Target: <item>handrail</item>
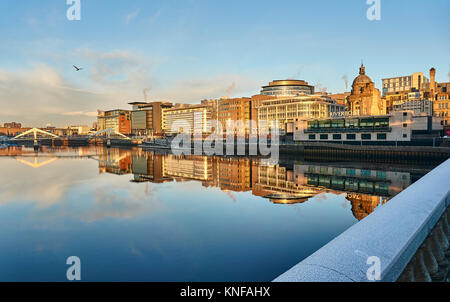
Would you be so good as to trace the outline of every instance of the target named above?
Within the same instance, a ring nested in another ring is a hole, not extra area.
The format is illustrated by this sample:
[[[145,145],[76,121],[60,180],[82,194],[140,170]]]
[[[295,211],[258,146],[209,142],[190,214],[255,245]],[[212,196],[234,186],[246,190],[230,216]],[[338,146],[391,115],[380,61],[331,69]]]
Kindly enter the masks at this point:
[[[273,281],[278,282],[348,282],[352,281],[363,282],[369,281],[367,274],[369,268],[368,259],[375,257],[380,260],[380,277],[377,281],[391,282],[397,280],[408,265],[440,219],[448,225],[448,221],[445,215],[450,203],[450,160],[448,160],[396,196],[362,221],[356,224],[315,253]]]

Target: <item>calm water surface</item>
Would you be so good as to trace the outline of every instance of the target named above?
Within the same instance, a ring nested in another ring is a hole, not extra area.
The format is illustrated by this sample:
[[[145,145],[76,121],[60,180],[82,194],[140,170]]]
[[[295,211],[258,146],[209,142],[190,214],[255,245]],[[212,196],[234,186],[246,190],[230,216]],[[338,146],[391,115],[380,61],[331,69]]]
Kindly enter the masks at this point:
[[[96,147],[72,149],[66,148],[41,150],[37,156],[29,149],[17,147],[0,149],[0,281],[66,281],[66,259],[70,256],[77,256],[81,259],[82,281],[270,281],[323,246],[422,176],[434,166],[420,167],[347,163],[325,163],[292,159],[277,166],[262,166],[257,159],[162,155],[139,150],[105,149]]]

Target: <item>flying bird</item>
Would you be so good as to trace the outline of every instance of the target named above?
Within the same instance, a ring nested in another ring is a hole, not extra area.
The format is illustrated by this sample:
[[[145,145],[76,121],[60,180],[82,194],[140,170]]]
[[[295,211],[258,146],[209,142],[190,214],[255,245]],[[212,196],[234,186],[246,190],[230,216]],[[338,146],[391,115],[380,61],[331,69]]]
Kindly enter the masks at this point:
[[[76,70],[77,71],[83,70],[83,68],[80,68],[74,65],[73,66]]]

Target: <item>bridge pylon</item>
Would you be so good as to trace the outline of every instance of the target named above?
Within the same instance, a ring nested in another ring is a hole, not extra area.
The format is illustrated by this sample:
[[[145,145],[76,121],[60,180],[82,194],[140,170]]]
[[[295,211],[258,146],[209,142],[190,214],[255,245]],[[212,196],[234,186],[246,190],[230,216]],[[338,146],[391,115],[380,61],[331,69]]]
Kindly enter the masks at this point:
[[[102,130],[101,130],[89,136],[89,138],[96,137],[105,136],[107,141],[107,147],[110,148],[111,146],[111,135],[115,135],[127,140],[131,140],[130,138],[110,128]]]
[[[33,134],[33,138],[34,138],[33,142],[33,146],[35,150],[39,148],[39,141],[38,134],[40,134],[43,136],[49,136],[53,138],[58,138],[60,137],[54,134],[37,128],[33,128],[18,135],[13,138],[12,141],[16,141],[21,139],[28,135]]]

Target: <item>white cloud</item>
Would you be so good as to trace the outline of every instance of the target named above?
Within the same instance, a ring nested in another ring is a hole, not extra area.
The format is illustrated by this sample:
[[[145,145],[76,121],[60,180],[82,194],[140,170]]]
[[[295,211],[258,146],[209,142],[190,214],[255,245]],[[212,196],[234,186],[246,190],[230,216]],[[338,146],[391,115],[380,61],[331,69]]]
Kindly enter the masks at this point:
[[[0,104],[2,111],[0,118],[0,123],[15,121],[20,122],[27,126],[41,126],[50,123],[58,127],[64,127],[70,124],[82,124],[91,125],[95,118],[98,109],[107,110],[121,108],[128,109],[128,102],[144,99],[144,90],[149,94],[148,101],[159,100],[165,100],[175,102],[196,103],[203,99],[218,98],[226,95],[227,89],[235,82],[235,86],[230,96],[248,96],[262,84],[255,77],[236,74],[222,74],[192,78],[187,75],[179,78],[165,80],[156,76],[158,67],[165,62],[167,58],[150,57],[123,50],[115,50],[107,52],[102,52],[86,48],[81,48],[65,55],[55,54],[58,63],[61,57],[65,58],[63,64],[58,64],[54,67],[43,63],[34,63],[28,69],[9,71],[0,68]],[[76,72],[67,66],[67,60],[81,62],[82,71]]]

